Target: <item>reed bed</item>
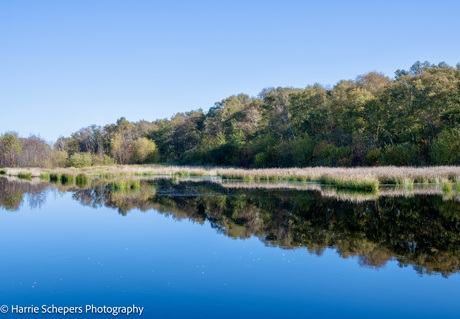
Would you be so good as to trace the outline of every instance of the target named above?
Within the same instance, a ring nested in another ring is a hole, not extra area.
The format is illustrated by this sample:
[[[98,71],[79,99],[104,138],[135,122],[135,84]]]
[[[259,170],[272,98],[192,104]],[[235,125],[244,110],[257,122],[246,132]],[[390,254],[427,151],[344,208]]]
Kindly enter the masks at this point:
[[[381,197],[403,197],[408,198],[413,197],[416,195],[436,195],[440,196],[445,195],[441,185],[429,184],[425,185],[419,184],[410,190],[399,185],[395,185],[380,187],[378,192],[370,192],[346,189],[339,189],[334,187],[330,187],[316,183],[297,183],[281,182],[277,183],[257,182],[249,183],[245,182],[229,181],[223,180],[221,185],[226,188],[235,189],[259,189],[273,190],[280,189],[304,191],[314,191],[319,192],[321,196],[354,202],[374,201]],[[451,199],[456,197],[444,197],[444,199]],[[460,182],[457,186],[460,192]],[[456,190],[455,194],[460,194]]]
[[[460,181],[460,167],[454,166],[420,167],[396,167],[392,166],[382,167],[337,168],[323,167],[291,168],[257,169],[223,168],[180,166],[143,165],[113,165],[111,166],[97,166],[78,169],[74,168],[60,168],[50,169],[28,168],[27,172],[33,177],[48,176],[50,181],[59,181],[64,175],[73,176],[83,174],[89,178],[102,178],[106,179],[162,176],[175,178],[200,177],[211,177],[216,176],[226,180],[239,180],[247,182],[316,182],[333,186],[339,189],[346,189],[375,192],[381,185],[395,185],[403,187],[410,191],[417,184],[443,184],[445,190],[454,189]],[[18,176],[25,169],[15,168],[8,168],[8,170],[2,169],[7,175]]]
[[[456,182],[460,182],[460,167],[454,166],[423,167],[419,168],[411,167],[398,167],[388,166],[385,167],[334,168],[322,167],[277,169],[258,169],[254,170],[232,169],[219,169],[218,174],[225,179],[237,179],[247,181],[252,181],[271,180],[278,181],[282,180],[287,181],[312,181],[332,185],[339,188],[374,191],[381,185],[395,185],[404,187],[410,190],[414,188],[414,184],[440,184],[444,181]]]
[[[366,172],[362,175],[352,174],[345,169],[327,168],[317,167],[319,168],[307,168],[299,169],[295,168],[289,169],[260,169],[254,170],[232,169],[222,169],[217,172],[224,179],[234,179],[248,181],[288,181],[311,182],[317,182],[323,184],[330,185],[342,189],[349,189],[369,191],[374,192],[378,190],[379,184],[379,179]]]
[[[173,175],[141,175],[148,177],[145,179],[171,179],[181,181],[190,181],[197,182],[205,180],[220,184],[226,188],[255,189],[288,189],[306,191],[316,191],[321,193],[321,196],[332,197],[342,200],[355,202],[372,201],[382,197],[412,197],[416,195],[442,195],[444,200],[455,200],[460,201],[460,182],[453,182],[448,179],[444,178],[438,184],[430,183],[410,183],[411,187],[407,187],[407,183],[403,183],[387,185],[380,185],[377,191],[369,191],[369,188],[358,186],[351,187],[346,183],[343,187],[339,182],[332,180],[329,174],[315,182],[292,182],[292,179],[270,181],[269,179],[263,179],[257,182],[248,182],[237,178],[229,179],[213,176],[196,177],[188,176],[179,178],[179,174]],[[83,173],[75,175],[42,172],[39,179],[37,178],[33,179],[30,172],[18,171],[17,175],[8,174],[6,178],[10,179],[19,180],[30,183],[38,182],[42,183],[47,181],[54,182],[60,190],[74,189],[76,186],[80,188],[97,185],[103,185],[115,192],[121,193],[141,190],[141,181],[143,177],[125,174],[121,175],[109,174],[115,178],[101,178],[101,175],[90,177]],[[369,183],[374,181],[370,179]]]
[[[227,188],[256,189],[289,189],[305,191],[318,191],[322,197],[329,197],[343,201],[358,202],[375,201],[383,197],[399,197],[410,198],[419,195],[431,195],[442,196],[442,199],[446,201],[451,200],[460,201],[460,184],[459,187],[459,191],[453,191],[449,193],[444,192],[441,185],[427,184],[429,185],[416,185],[412,191],[400,186],[388,186],[380,188],[378,192],[370,192],[348,189],[339,189],[332,187],[322,186],[318,184],[314,184],[298,185],[286,183],[238,183],[233,182],[229,183],[223,183],[222,185]]]
[[[321,191],[321,185],[319,184],[308,183],[308,184],[295,183],[281,182],[277,183],[257,182],[252,183],[242,182],[227,181],[223,180],[221,184],[224,188],[245,189],[265,189],[269,190],[274,189],[285,189],[307,191],[305,190],[314,191]]]
[[[454,166],[420,167],[401,167],[387,166],[385,167],[368,167],[346,168],[315,167],[301,168],[271,169],[255,169],[251,170],[239,169],[218,169],[218,174],[224,178],[238,179],[263,180],[294,180],[319,181],[327,177],[337,180],[360,180],[365,178],[378,180],[380,184],[404,185],[408,185],[412,183],[439,183],[445,179],[452,181],[460,181],[460,167]]]

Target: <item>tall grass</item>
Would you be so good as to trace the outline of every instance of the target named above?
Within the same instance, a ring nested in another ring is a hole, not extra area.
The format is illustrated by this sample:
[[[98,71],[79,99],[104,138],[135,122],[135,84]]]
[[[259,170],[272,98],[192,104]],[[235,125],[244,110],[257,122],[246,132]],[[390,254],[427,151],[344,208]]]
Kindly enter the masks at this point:
[[[111,181],[109,184],[110,189],[114,191],[121,192],[133,190],[139,190],[140,188],[140,181],[138,180],[117,180],[115,181]]]
[[[326,168],[321,172],[302,171],[301,169],[276,169],[254,170],[230,169],[224,169],[217,172],[223,179],[236,180],[241,180],[249,182],[256,181],[271,181],[275,182],[284,181],[313,182],[329,185],[342,189],[349,189],[376,192],[379,186],[379,181],[376,177],[362,176],[354,176],[350,177],[343,174],[332,174]]]
[[[443,180],[442,183],[442,188],[443,194],[447,195],[451,195],[453,190],[454,185],[453,184],[451,181],[447,180]]]
[[[135,176],[164,176],[178,178],[185,178],[195,176],[216,176],[226,180],[239,180],[249,182],[282,182],[286,181],[297,182],[310,182],[325,183],[340,188],[373,191],[384,184],[396,185],[408,190],[414,189],[414,184],[420,183],[427,184],[441,184],[445,181],[456,183],[460,182],[460,167],[452,166],[426,167],[417,168],[411,167],[375,167],[341,168],[317,167],[273,169],[253,169],[198,167],[180,166],[139,165],[114,165],[110,166],[96,166],[78,169],[74,168],[44,169],[30,169],[33,177],[48,173],[50,182],[59,182],[64,174],[73,175],[84,174],[89,178],[120,179],[129,179]],[[17,176],[22,170],[15,168],[8,168],[8,175]]]
[[[454,188],[456,193],[459,195],[460,195],[460,182],[457,182],[453,184],[453,188]]]
[[[75,181],[75,179],[74,175],[66,174],[62,174],[60,177],[60,181],[62,185],[73,185]]]
[[[21,172],[16,175],[19,179],[31,180],[32,178],[32,174],[29,172]]]
[[[376,179],[367,178],[363,179],[340,179],[328,178],[319,179],[321,183],[332,185],[338,189],[343,189],[361,191],[366,191],[374,193],[378,192],[379,185],[379,181]]]
[[[442,180],[460,181],[460,167],[450,166],[428,167],[421,168],[407,167],[390,167],[374,167],[340,168],[317,167],[303,168],[269,169],[256,169],[250,170],[226,168],[217,170],[217,174],[225,179],[252,180],[258,181],[263,180],[279,180],[327,182],[329,183],[338,181],[337,185],[342,185],[344,180],[352,186],[354,181],[363,180],[377,180],[380,186],[388,184],[401,186],[411,189],[415,183],[433,184],[440,184]]]
[[[89,182],[88,178],[85,174],[81,173],[77,175],[75,181],[76,185],[80,187],[85,187],[88,183]]]
[[[41,179],[45,181],[50,181],[50,174],[46,172],[44,172],[40,173],[40,177],[39,175],[40,179]]]

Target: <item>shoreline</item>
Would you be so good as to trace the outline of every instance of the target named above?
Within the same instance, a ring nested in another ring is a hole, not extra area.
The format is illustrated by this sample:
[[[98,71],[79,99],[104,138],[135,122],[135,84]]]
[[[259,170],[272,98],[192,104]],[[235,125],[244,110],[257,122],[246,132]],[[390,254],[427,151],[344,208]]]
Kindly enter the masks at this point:
[[[81,168],[0,168],[0,175],[13,176],[24,179],[30,179],[36,177],[50,181],[84,178],[118,178],[122,179],[138,177],[161,176],[173,178],[182,177],[219,177],[225,180],[238,180],[246,182],[314,182],[324,185],[330,185],[340,189],[358,190],[372,192],[376,192],[381,185],[394,185],[401,186],[411,189],[416,184],[431,184],[442,185],[443,191],[447,192],[460,189],[460,166],[406,167],[385,166],[377,167],[359,167],[351,168],[329,167],[283,168],[253,169],[188,166],[135,165],[112,165],[110,166],[97,166]]]

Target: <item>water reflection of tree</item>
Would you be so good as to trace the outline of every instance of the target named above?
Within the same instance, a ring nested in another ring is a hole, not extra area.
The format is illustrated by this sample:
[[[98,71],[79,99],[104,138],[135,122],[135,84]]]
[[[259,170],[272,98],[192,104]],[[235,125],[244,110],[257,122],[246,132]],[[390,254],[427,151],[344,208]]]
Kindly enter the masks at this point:
[[[460,203],[455,201],[444,201],[441,196],[383,197],[373,201],[353,202],[321,197],[319,192],[290,190],[228,190],[214,184],[186,183],[176,186],[163,180],[158,187],[158,194],[148,199],[152,207],[162,212],[167,212],[177,218],[187,218],[201,222],[206,219],[219,231],[232,238],[247,238],[253,235],[258,237],[267,245],[290,249],[305,247],[312,253],[320,255],[326,248],[334,248],[344,258],[356,255],[361,265],[369,267],[383,267],[389,260],[396,259],[401,267],[412,264],[419,273],[439,273],[447,275],[460,269]]]
[[[66,188],[80,204],[92,207],[104,206],[118,209],[123,216],[133,209],[147,211],[152,209],[176,219],[187,219],[200,223],[207,222],[220,233],[235,239],[256,236],[268,246],[290,249],[305,247],[310,253],[321,255],[327,248],[333,248],[343,258],[356,257],[360,265],[367,267],[382,267],[391,259],[397,260],[401,268],[411,264],[418,273],[439,273],[446,276],[460,270],[460,201],[444,200],[438,195],[403,197],[381,197],[375,200],[354,202],[321,196],[320,191],[312,191],[272,189],[231,189],[207,182],[180,182],[168,180],[142,181],[140,189],[125,191],[114,191],[108,184],[101,181],[83,189],[76,187]],[[0,178],[0,206],[17,211],[25,193],[34,194],[38,202],[44,186],[35,186],[25,182],[12,183]]]
[[[24,201],[25,195],[27,195],[27,202],[31,208],[40,208],[46,203],[46,191],[50,186],[46,183],[32,183],[18,180],[10,181],[5,177],[0,177],[0,206],[6,210],[11,211],[18,211]]]

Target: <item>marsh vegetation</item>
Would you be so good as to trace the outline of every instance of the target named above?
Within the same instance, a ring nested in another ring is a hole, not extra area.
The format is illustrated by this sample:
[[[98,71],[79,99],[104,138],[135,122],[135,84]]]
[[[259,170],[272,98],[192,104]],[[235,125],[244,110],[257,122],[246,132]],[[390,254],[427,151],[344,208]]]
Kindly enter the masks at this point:
[[[252,183],[282,183],[286,182],[301,183],[316,183],[337,188],[375,193],[384,185],[394,185],[409,190],[413,189],[415,185],[441,185],[443,190],[448,193],[458,189],[460,184],[460,167],[449,166],[427,167],[422,168],[406,167],[345,168],[312,167],[308,168],[262,169],[217,168],[201,167],[170,166],[134,165],[100,166],[80,169],[74,168],[62,168],[50,169],[34,168],[26,170],[19,168],[12,168],[3,170],[5,175],[28,179],[35,177],[48,181],[72,184],[86,185],[91,178],[111,179],[123,183],[126,179],[161,176],[171,178],[198,177],[210,177],[222,180],[234,180]]]

